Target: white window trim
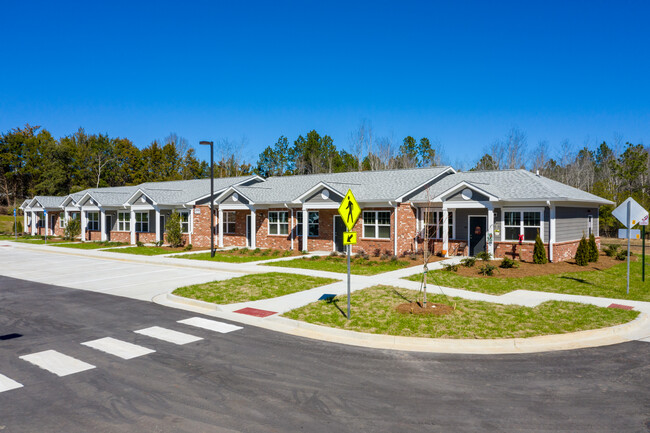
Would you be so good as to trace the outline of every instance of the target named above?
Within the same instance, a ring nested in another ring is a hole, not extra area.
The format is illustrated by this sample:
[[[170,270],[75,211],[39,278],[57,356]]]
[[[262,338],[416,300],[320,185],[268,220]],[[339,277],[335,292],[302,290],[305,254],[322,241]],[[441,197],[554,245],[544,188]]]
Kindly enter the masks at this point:
[[[267,221],[267,232],[268,236],[288,236],[290,232],[289,211],[269,211]],[[287,221],[282,223],[279,219],[280,212],[286,214]],[[271,222],[270,214],[273,213],[278,214],[278,218],[276,222]],[[287,225],[287,233],[281,233],[280,229],[281,225]],[[274,225],[277,227],[277,233],[272,235],[271,230],[271,226]]]
[[[452,234],[449,238],[450,241],[456,239],[456,217],[454,209],[432,208],[421,208],[420,217],[420,224],[421,230],[425,230],[430,225],[425,222],[425,213],[435,212],[439,212],[441,213],[445,210],[447,210],[448,214],[451,214],[452,223],[450,225],[452,229]],[[438,233],[437,226],[443,226],[444,222],[441,224],[432,224],[432,226],[436,226],[436,234]],[[439,238],[432,238],[429,240],[441,240],[444,238]]]
[[[149,213],[148,211],[135,211],[135,222],[134,220],[135,228],[135,232],[138,233],[149,233],[150,228]],[[143,224],[145,224],[145,222],[141,220],[139,223],[137,220],[137,215],[146,215],[147,217],[146,226],[146,230],[143,230]],[[140,230],[138,230],[138,223],[140,226]]]
[[[234,211],[223,211],[223,221],[222,225],[223,225],[224,234],[235,234],[236,232],[236,212]],[[228,227],[231,223],[234,227],[232,231],[228,231]],[[227,217],[232,214],[232,221]]]
[[[362,213],[363,218],[362,231],[362,239],[387,240],[391,240],[391,231],[390,229],[392,225],[391,220],[391,210],[364,210]],[[365,214],[367,213],[375,213],[375,224],[368,224],[368,226],[374,226],[375,237],[366,237],[365,234],[366,221]],[[385,212],[389,214],[389,224],[378,224],[378,212]],[[389,227],[389,237],[378,237],[379,228],[380,226]]]
[[[60,214],[59,217],[59,228],[65,228],[65,224],[66,222],[63,214]]]
[[[130,232],[130,212],[128,211],[118,211],[117,216],[117,230],[115,231],[122,232]],[[126,219],[122,220],[120,219],[120,215],[124,215]],[[120,227],[121,223],[123,225]]]
[[[190,212],[188,211],[178,211],[180,218],[181,233],[184,234],[189,234],[190,232],[191,225],[190,218]],[[187,220],[188,221],[183,222],[183,216],[186,216]],[[184,230],[183,226],[186,225],[188,230]],[[168,218],[165,218],[165,227],[167,222],[166,219]]]
[[[544,208],[536,207],[526,208],[501,208],[501,242],[518,242],[518,240],[507,240],[506,237],[505,212],[520,212],[520,223],[519,225],[520,229],[519,233],[524,235],[524,221],[523,212],[535,212],[540,214],[540,224],[539,228],[541,241],[545,243],[544,230]],[[536,241],[529,241],[523,240],[523,243],[533,243]],[[528,227],[538,227],[536,226],[525,226]],[[507,226],[510,227],[515,227],[513,226]]]
[[[100,220],[99,214],[101,213],[94,211],[88,211],[86,215],[86,220],[87,218],[86,224],[88,232],[89,231],[99,231],[100,229],[99,218]],[[89,215],[94,215],[93,214],[97,216],[96,220],[91,219]],[[96,228],[92,228],[94,223],[97,223]]]
[[[308,238],[318,238],[320,235],[320,214],[318,210],[308,210],[308,219],[309,217],[309,213],[318,213],[318,223],[308,223],[308,232],[309,230],[309,226],[316,226],[318,230],[318,235],[312,235],[308,234]],[[296,214],[296,225],[297,229],[296,232],[296,236],[302,236],[301,229],[302,231],[303,224],[301,220],[302,216],[302,211],[298,211]]]

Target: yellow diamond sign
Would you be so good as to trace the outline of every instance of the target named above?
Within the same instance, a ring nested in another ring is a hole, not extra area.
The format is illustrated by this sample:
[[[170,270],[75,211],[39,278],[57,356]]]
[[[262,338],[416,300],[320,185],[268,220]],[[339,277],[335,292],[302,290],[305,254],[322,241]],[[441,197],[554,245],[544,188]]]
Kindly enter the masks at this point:
[[[352,230],[361,213],[361,209],[356,200],[351,190],[349,189],[338,210],[342,218],[344,223],[348,230]]]
[[[355,232],[343,232],[343,245],[350,245],[357,244],[357,233]]]

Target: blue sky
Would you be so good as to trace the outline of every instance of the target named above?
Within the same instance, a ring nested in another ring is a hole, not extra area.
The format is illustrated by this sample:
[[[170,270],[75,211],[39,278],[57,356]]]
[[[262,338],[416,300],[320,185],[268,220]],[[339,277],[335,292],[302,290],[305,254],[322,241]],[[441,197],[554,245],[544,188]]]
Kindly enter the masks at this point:
[[[45,126],[56,137],[73,133],[80,125],[89,132],[129,138],[140,148],[173,132],[188,139],[196,148],[201,139],[247,141],[242,155],[250,161],[282,134],[292,140],[312,129],[331,136],[338,148],[348,148],[350,135],[364,119],[372,125],[375,137],[426,136],[440,143],[448,164],[463,161],[470,166],[493,141],[503,136],[515,126],[527,133],[530,148],[547,139],[551,153],[558,152],[564,139],[577,148],[617,137],[640,144],[650,142],[650,32],[647,27],[650,3],[621,1],[529,2],[310,2],[272,2],[164,1],[150,2],[1,2],[2,24],[0,82],[0,132],[28,123]],[[199,148],[199,156],[207,158],[207,149]]]

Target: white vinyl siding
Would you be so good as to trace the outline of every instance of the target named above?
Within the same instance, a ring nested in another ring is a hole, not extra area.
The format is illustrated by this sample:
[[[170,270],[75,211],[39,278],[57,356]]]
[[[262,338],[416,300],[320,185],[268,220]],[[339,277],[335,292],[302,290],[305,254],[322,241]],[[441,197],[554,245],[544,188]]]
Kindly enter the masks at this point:
[[[288,235],[289,229],[288,212],[284,211],[269,211],[268,218],[268,235]]]
[[[363,238],[390,239],[390,217],[391,211],[363,211]]]

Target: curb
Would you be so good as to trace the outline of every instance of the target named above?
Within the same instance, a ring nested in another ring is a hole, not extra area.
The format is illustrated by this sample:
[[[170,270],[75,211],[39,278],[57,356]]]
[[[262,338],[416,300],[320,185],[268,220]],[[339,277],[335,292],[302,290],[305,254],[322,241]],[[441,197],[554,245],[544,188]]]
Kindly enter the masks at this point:
[[[282,333],[323,341],[367,348],[434,353],[473,354],[501,354],[540,353],[554,351],[579,349],[617,344],[633,340],[625,336],[650,327],[650,316],[642,312],[637,318],[630,322],[610,327],[563,334],[548,335],[524,338],[494,339],[452,339],[393,336],[358,332],[312,324],[277,316],[265,318],[259,318],[226,312],[217,305],[202,301],[184,298],[168,293],[151,300],[159,304],[193,311]]]

